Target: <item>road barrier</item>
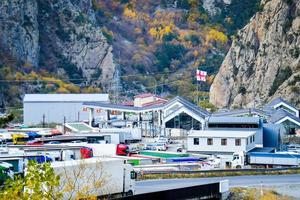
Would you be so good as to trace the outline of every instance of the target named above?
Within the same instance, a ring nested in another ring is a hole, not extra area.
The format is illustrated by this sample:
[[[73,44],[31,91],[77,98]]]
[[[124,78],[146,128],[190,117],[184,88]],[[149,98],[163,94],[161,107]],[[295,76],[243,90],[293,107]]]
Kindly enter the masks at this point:
[[[221,175],[220,176],[248,175],[255,174],[285,174],[300,173],[300,167],[290,167],[288,168],[261,168],[241,169],[226,169],[218,170],[220,169],[212,170],[181,170],[175,171],[169,170],[157,171],[159,170],[152,171],[148,170],[142,171],[140,171],[138,179],[142,179],[148,175],[153,175],[153,176],[157,175],[166,176],[170,175],[169,179],[173,177],[171,176],[181,175],[192,176],[201,175],[201,177],[203,177],[208,176],[208,177]]]
[[[218,170],[220,169],[206,170],[188,170],[170,171],[144,171],[144,174],[176,174],[185,173],[189,174],[198,173],[209,173],[226,172],[245,172],[258,171],[262,172],[275,171],[295,170],[300,170],[300,167],[292,167],[287,168],[260,168],[242,169],[226,169]]]

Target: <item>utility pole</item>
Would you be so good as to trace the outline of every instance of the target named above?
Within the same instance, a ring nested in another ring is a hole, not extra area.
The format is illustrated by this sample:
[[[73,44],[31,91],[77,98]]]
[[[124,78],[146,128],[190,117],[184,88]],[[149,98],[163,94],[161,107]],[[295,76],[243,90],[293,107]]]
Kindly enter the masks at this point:
[[[43,114],[42,119],[43,117],[42,122],[42,127],[45,128],[45,114]]]
[[[155,77],[154,76],[155,84],[155,96],[157,93],[157,82]]]
[[[113,101],[114,103],[118,103],[119,101],[119,95],[120,83],[120,79],[119,68],[117,65],[115,71],[113,78],[113,82],[111,87],[111,91],[113,95]]]
[[[197,106],[199,106],[199,81],[197,79]]]
[[[66,133],[65,126],[66,121],[66,117],[64,115],[63,122],[63,133],[65,134]]]

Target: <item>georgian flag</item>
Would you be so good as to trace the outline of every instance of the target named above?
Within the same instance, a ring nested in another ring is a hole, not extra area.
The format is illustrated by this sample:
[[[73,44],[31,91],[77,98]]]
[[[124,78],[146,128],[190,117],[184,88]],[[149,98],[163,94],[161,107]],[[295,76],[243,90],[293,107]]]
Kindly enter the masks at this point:
[[[206,79],[207,73],[206,71],[202,71],[197,69],[196,74],[197,81],[204,81],[205,83]]]

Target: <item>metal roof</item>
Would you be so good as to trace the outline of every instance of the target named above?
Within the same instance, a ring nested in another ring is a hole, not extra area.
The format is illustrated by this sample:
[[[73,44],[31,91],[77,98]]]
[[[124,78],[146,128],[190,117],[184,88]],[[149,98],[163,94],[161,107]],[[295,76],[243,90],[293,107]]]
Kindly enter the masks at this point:
[[[176,102],[179,102],[180,103],[187,108],[191,110],[196,114],[200,116],[202,117],[200,118],[204,118],[207,117],[211,115],[211,113],[204,109],[196,105],[181,97],[178,96],[174,98],[162,106],[166,107],[165,108],[171,105]]]
[[[268,153],[254,152],[250,152],[249,154],[250,156],[263,157],[282,158],[296,158],[300,159],[300,154],[284,153]]]
[[[158,110],[162,110],[171,105],[177,102],[181,103],[183,106],[189,109],[202,118],[209,117],[210,113],[204,109],[199,107],[192,103],[191,103],[183,98],[177,96],[173,99],[164,104],[158,105],[154,105],[142,107],[138,107],[122,105],[114,104],[110,104],[98,102],[84,102],[83,105],[86,106],[97,107],[102,109],[115,110],[123,111],[128,112],[135,112],[140,113],[150,111]]]
[[[249,151],[251,152],[258,153],[256,152],[263,153],[270,153],[275,152],[276,148],[272,147],[259,147],[261,148],[257,147]]]
[[[227,117],[217,117],[213,116],[209,118],[208,122],[211,124],[243,124],[259,124],[260,122],[260,118],[258,117]]]
[[[241,109],[229,111],[225,111],[214,113],[213,112],[212,116],[234,116],[239,115],[254,114],[266,116],[268,116],[268,113],[262,110],[254,108],[250,108],[248,109]]]
[[[271,115],[270,120],[273,123],[275,123],[286,117],[288,117],[298,122],[299,124],[300,122],[300,118],[299,118],[288,112],[283,109],[279,109],[277,110]]]
[[[93,128],[86,124],[82,122],[76,122],[78,123],[74,122],[76,123],[66,123],[65,125],[70,128],[75,129],[77,131],[92,131],[93,129]]]
[[[123,160],[119,158],[105,157],[95,157],[86,159],[78,160],[73,160],[63,161],[51,162],[51,167],[55,168],[66,167],[74,167],[76,165],[80,165],[82,163],[88,164],[95,163],[101,163],[103,164],[112,162],[116,165],[118,165],[124,162]]]
[[[220,138],[247,138],[255,134],[257,132],[255,131],[236,131],[212,130],[194,130],[187,136],[190,137],[203,137]]]
[[[130,112],[139,111],[143,109],[143,107],[137,107],[122,105],[114,104],[110,104],[98,102],[84,102],[83,104],[84,106],[93,107],[97,107],[102,109],[115,110],[126,111]]]
[[[109,95],[107,94],[25,94],[23,101],[24,102],[109,102]]]
[[[269,103],[265,105],[263,109],[269,111],[274,109],[274,106],[279,105],[277,104],[283,103],[297,110],[297,108],[293,105],[285,100],[279,97],[280,98],[277,98],[273,100]]]

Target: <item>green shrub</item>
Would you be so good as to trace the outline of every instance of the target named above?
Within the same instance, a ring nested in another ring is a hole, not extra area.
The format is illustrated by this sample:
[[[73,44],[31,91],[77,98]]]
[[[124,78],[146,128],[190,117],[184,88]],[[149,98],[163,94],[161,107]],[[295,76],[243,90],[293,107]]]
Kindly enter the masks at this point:
[[[291,5],[293,4],[293,0],[284,0],[285,3],[290,6]]]
[[[172,39],[177,39],[178,36],[174,33],[170,33],[165,35],[164,35],[162,39],[164,43],[165,42],[168,42],[174,40]]]
[[[104,36],[107,40],[108,43],[111,44],[112,44],[113,40],[113,37],[112,32],[111,32],[105,27],[101,29],[102,32]]]
[[[86,18],[84,14],[82,13],[81,13],[77,16],[76,17],[74,21],[76,23],[80,25],[84,24],[86,22]]]
[[[273,83],[269,91],[269,96],[272,96],[282,84],[285,81],[292,75],[292,71],[290,67],[285,67],[287,68],[279,69],[279,71],[273,82]]]
[[[296,75],[298,76],[295,76],[293,80],[288,83],[289,86],[293,86],[298,82],[300,82],[300,75]]]
[[[163,45],[159,48],[156,50],[155,55],[158,61],[157,66],[159,70],[163,70],[166,67],[170,67],[170,64],[172,60],[180,60],[185,53],[186,51],[185,47],[181,44],[163,43]]]
[[[217,108],[214,104],[210,103],[208,100],[204,100],[199,102],[199,106],[206,109],[212,111],[210,112],[214,112],[218,109]]]
[[[246,88],[244,86],[240,86],[238,92],[239,93],[243,95],[247,94],[246,93]]]
[[[300,88],[297,86],[292,86],[291,89],[292,92],[298,94],[300,94]]]

